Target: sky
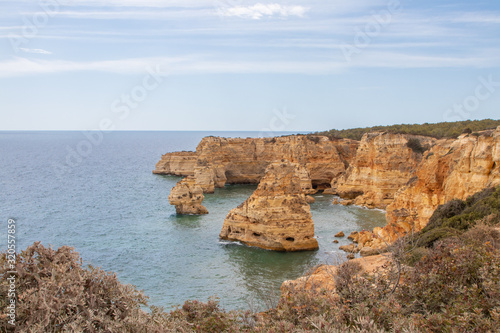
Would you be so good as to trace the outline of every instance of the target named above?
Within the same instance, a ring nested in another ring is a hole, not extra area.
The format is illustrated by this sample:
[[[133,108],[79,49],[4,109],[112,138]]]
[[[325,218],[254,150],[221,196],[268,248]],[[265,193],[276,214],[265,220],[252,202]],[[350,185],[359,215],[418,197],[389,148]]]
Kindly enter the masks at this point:
[[[270,0],[39,0],[0,0],[0,130],[184,130],[259,131],[271,134],[280,131],[312,131],[407,123],[429,123],[500,117],[500,1],[394,0]]]

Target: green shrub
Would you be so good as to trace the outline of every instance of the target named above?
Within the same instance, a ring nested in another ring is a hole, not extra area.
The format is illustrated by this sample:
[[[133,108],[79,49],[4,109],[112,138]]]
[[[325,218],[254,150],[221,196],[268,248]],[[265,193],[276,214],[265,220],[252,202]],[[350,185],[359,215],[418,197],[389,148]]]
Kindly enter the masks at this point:
[[[428,224],[421,231],[415,235],[414,240],[418,246],[423,246],[430,247],[438,240],[453,236],[457,236],[472,227],[480,220],[486,220],[491,224],[496,224],[500,223],[500,187],[495,188],[488,188],[473,195],[465,200],[453,200],[437,208],[429,220]]]
[[[423,147],[421,144],[420,140],[416,138],[410,138],[407,143],[407,147],[411,149],[412,149],[413,152],[420,154],[424,153],[428,148]]]
[[[427,123],[423,124],[407,124],[383,126],[378,126],[363,128],[358,128],[342,130],[337,130],[333,129],[328,131],[318,132],[314,134],[319,135],[323,135],[336,138],[346,138],[360,141],[364,134],[372,132],[385,132],[399,134],[407,134],[427,136],[437,138],[456,138],[463,133],[475,132],[482,131],[490,129],[494,129],[500,125],[500,120],[485,119],[483,120],[471,120],[455,122],[446,122],[431,124]],[[478,135],[477,132],[472,134]]]
[[[413,266],[418,262],[424,257],[428,255],[430,251],[428,248],[424,247],[416,247],[416,248],[409,250],[402,259],[403,263],[410,266]]]

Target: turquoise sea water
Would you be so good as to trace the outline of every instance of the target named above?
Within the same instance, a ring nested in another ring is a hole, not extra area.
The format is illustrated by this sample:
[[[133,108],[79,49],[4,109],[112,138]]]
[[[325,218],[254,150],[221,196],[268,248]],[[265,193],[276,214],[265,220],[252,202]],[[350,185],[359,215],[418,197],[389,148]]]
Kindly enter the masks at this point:
[[[371,228],[385,224],[384,213],[355,207],[335,206],[331,204],[332,196],[317,195],[315,204],[311,208],[320,250],[312,252],[279,253],[243,246],[237,243],[219,241],[218,236],[227,213],[250,196],[256,186],[244,185],[228,186],[206,196],[204,203],[211,214],[203,216],[176,216],[174,207],[168,204],[169,190],[182,178],[171,176],[160,176],[151,174],[155,164],[165,152],[194,149],[202,137],[209,135],[244,137],[258,136],[256,132],[122,132],[105,133],[100,144],[81,144],[82,140],[89,142],[82,132],[0,132],[0,156],[2,163],[0,170],[0,249],[5,251],[7,242],[7,219],[16,219],[16,243],[18,251],[37,241],[56,247],[67,245],[74,247],[87,263],[115,272],[122,282],[134,284],[149,296],[151,304],[168,307],[182,303],[188,299],[206,300],[210,296],[217,295],[225,309],[247,308],[250,303],[258,306],[266,303],[270,295],[279,296],[279,287],[284,280],[297,278],[314,265],[338,260],[339,256],[345,256],[337,247],[349,243],[345,238],[338,244],[332,243],[334,234],[341,230],[348,235],[351,231]],[[78,149],[86,155],[80,160],[76,159],[71,152]]]

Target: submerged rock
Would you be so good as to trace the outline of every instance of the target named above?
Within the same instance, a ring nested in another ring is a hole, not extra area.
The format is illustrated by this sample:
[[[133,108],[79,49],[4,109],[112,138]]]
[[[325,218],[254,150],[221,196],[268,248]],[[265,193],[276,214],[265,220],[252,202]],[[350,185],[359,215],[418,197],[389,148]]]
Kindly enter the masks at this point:
[[[190,176],[185,178],[178,182],[171,192],[168,198],[171,205],[175,205],[177,214],[191,215],[195,215],[208,214],[207,208],[201,205],[204,198],[203,191],[201,187],[197,185],[194,177]]]
[[[355,253],[359,252],[359,251],[356,245],[352,244],[348,244],[350,245],[344,245],[339,247],[339,249],[349,253]]]
[[[226,218],[220,235],[220,239],[239,241],[245,244],[271,250],[284,251],[314,250],[318,248],[318,243],[314,236],[314,226],[309,206],[302,191],[298,165],[286,161],[269,165],[257,189],[246,201],[236,208],[230,211]]]
[[[309,195],[308,194],[305,198],[307,203],[309,204],[314,203],[315,203],[316,199],[315,201],[315,198]]]

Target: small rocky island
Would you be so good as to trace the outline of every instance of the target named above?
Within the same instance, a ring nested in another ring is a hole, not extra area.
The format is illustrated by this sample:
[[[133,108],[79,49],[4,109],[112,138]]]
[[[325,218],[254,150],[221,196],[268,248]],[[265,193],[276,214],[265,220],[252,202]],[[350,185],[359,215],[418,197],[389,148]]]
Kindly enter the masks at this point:
[[[177,214],[184,215],[197,215],[208,214],[208,209],[201,204],[204,199],[203,191],[201,187],[197,185],[194,177],[188,176],[177,183],[177,184],[172,190],[168,198],[171,205],[175,205]]]
[[[230,211],[226,218],[220,235],[220,239],[239,241],[247,245],[259,247],[264,249],[280,251],[291,251],[314,250],[318,248],[318,243],[314,236],[314,225],[309,207],[301,186],[300,172],[298,164],[285,161],[277,163],[271,163],[267,168],[256,190],[246,201],[236,208]]]

